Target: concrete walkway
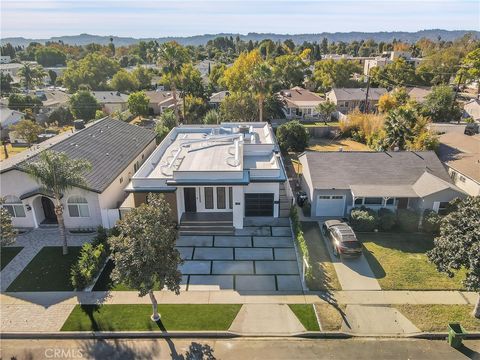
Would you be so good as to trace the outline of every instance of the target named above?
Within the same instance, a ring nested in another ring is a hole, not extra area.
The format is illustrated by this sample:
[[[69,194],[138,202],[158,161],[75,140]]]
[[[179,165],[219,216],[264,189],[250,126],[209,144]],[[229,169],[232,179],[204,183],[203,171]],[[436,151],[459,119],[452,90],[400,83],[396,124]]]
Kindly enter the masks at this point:
[[[32,230],[19,235],[16,240],[11,246],[23,248],[7,265],[0,273],[1,291],[5,292],[10,285],[44,246],[63,246],[57,228],[45,228]],[[80,246],[91,239],[96,234],[67,234],[67,241],[69,246]]]
[[[288,306],[284,304],[244,304],[240,310],[229,329],[229,331],[246,335],[290,335],[306,331],[304,327]]]
[[[356,258],[350,258],[336,257],[333,253],[333,249],[331,244],[321,231],[320,232],[323,240],[329,252],[330,257],[335,269],[338,279],[343,290],[381,290],[381,288],[371,269],[365,256],[361,256]],[[321,230],[322,222],[318,222],[318,225]]]

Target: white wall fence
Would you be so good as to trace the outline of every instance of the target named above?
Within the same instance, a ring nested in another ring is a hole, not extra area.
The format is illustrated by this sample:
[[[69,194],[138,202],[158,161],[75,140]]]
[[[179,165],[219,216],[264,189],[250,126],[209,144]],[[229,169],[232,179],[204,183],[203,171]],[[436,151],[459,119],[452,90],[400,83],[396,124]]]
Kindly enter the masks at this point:
[[[120,213],[119,209],[101,209],[102,225],[106,228],[113,228],[116,224],[117,222],[120,218]]]

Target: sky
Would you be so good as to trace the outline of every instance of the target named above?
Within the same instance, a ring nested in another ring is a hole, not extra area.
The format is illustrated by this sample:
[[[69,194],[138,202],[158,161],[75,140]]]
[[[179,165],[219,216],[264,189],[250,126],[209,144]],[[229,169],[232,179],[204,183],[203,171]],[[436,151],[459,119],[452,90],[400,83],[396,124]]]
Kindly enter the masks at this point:
[[[53,36],[87,34],[138,37],[186,36],[194,35],[222,33],[238,33],[245,34],[249,32],[292,34],[308,33],[360,31],[365,32],[388,31],[415,31],[425,29],[469,30],[480,30],[480,0],[382,0],[313,0],[307,1],[273,0],[212,0],[208,1],[194,0],[187,1],[169,0],[146,1],[140,0],[49,0],[1,0],[1,37],[47,38]]]

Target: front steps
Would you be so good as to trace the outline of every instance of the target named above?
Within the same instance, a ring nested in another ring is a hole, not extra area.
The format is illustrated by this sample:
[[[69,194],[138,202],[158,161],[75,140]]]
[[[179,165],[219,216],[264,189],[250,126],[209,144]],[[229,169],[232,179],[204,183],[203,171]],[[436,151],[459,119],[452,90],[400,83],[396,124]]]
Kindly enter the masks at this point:
[[[233,235],[234,231],[232,215],[231,213],[184,213],[182,216],[179,227],[179,235]]]

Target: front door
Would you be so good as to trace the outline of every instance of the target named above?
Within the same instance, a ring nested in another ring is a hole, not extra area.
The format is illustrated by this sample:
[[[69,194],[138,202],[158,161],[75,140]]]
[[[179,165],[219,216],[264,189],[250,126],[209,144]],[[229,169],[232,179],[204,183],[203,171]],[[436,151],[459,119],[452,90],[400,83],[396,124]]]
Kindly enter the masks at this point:
[[[57,218],[55,212],[54,204],[53,204],[52,200],[47,197],[43,196],[41,199],[42,206],[45,217],[44,223],[54,224],[57,223]]]
[[[189,188],[184,188],[184,196],[185,208],[185,212],[195,212],[197,211],[196,204],[196,189],[192,187],[187,187]]]

